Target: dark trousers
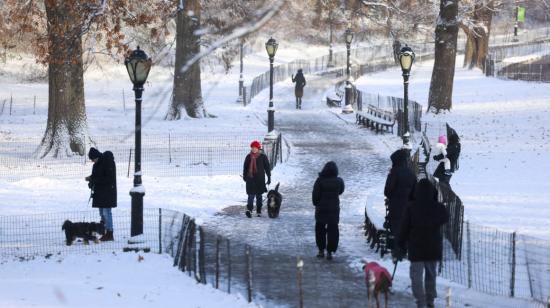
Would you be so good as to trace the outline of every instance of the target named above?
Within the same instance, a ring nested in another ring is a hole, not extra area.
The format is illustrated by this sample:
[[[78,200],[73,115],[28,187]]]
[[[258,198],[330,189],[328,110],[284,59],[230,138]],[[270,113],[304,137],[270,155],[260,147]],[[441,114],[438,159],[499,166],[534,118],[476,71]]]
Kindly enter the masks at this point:
[[[338,224],[327,224],[319,222],[316,222],[315,228],[316,234],[316,243],[319,250],[325,250],[325,249],[329,252],[334,252],[338,249],[339,235],[339,231]]]
[[[255,194],[250,194],[248,195],[247,210],[251,211],[252,213],[253,209],[253,202],[255,197],[256,199],[256,203],[257,213],[261,213],[262,203],[262,193],[254,195]]]

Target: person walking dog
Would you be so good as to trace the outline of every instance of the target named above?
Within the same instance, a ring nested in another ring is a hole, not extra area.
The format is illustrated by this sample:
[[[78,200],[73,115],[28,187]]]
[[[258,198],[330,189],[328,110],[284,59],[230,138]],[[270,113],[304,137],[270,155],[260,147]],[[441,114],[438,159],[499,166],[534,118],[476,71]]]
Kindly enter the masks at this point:
[[[306,84],[306,82],[302,69],[298,69],[296,76],[292,75],[292,83],[296,83],[295,88],[296,105],[296,109],[301,109],[302,100],[304,88]]]
[[[312,194],[312,201],[315,208],[315,227],[316,243],[319,251],[317,255],[318,258],[324,258],[325,248],[327,252],[326,260],[332,260],[332,254],[337,250],[339,239],[339,225],[340,203],[339,196],[343,193],[345,188],[344,181],[338,175],[338,168],[335,162],[331,161],[326,163],[315,183]]]
[[[109,151],[102,153],[93,147],[89,149],[88,158],[94,162],[91,175],[85,178],[88,182],[88,186],[92,189],[92,197],[93,199],[92,208],[98,208],[102,223],[105,225],[106,233],[100,239],[100,241],[114,241],[112,213],[111,209],[117,206],[116,166],[113,153]]]
[[[415,187],[412,203],[406,208],[402,218],[402,223],[398,240],[398,249],[403,257],[405,249],[408,249],[408,258],[410,261],[410,276],[413,294],[418,308],[430,307],[434,307],[434,300],[437,296],[436,287],[436,278],[437,274],[436,269],[437,262],[442,259],[442,237],[440,229],[449,219],[449,214],[445,206],[437,201],[437,190],[429,180],[425,179],[421,179]]]
[[[266,184],[270,185],[271,181],[271,170],[269,161],[266,155],[260,152],[261,144],[259,141],[253,141],[250,145],[251,150],[245,159],[243,169],[243,179],[246,183],[246,192],[248,196],[246,215],[248,218],[252,218],[253,204],[255,198],[256,200],[256,208],[257,216],[261,218],[262,200],[262,196],[267,190]],[[265,178],[267,174],[267,184]]]

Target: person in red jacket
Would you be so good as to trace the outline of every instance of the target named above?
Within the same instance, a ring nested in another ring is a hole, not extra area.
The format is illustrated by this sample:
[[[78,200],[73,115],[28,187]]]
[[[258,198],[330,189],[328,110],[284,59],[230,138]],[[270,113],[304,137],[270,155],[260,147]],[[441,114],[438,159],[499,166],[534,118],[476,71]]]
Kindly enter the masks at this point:
[[[245,158],[243,169],[243,179],[246,183],[246,192],[248,196],[246,216],[251,219],[252,215],[254,197],[256,200],[256,206],[257,216],[261,217],[262,201],[262,196],[267,190],[266,184],[268,185],[271,183],[271,169],[269,161],[266,155],[260,152],[261,144],[259,141],[253,141],[250,145],[251,151]],[[267,174],[267,184],[265,178]]]

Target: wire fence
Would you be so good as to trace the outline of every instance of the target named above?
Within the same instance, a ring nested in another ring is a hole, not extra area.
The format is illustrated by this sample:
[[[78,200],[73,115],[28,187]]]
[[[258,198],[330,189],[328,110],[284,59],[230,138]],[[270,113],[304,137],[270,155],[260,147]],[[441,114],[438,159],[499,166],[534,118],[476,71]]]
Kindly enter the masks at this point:
[[[550,64],[546,63],[533,63],[535,60],[549,54],[550,42],[547,38],[537,41],[518,44],[512,44],[495,47],[491,47],[488,55],[485,61],[484,70],[485,75],[502,78],[517,80],[545,82],[550,82]]]
[[[496,228],[479,225],[463,220],[463,207],[462,202],[449,185],[443,184],[435,180],[431,174],[432,168],[427,168],[429,164],[430,139],[435,140],[440,133],[438,128],[430,128],[426,127],[422,140],[422,148],[417,149],[418,154],[423,153],[424,159],[423,167],[427,169],[422,174],[435,184],[439,193],[439,201],[445,204],[450,214],[449,223],[442,229],[445,239],[443,253],[443,260],[440,265],[440,272],[443,277],[478,291],[490,294],[514,297],[531,298],[541,303],[545,303],[550,293],[550,241],[520,235],[515,232],[506,232]],[[446,123],[447,135],[452,128]]]
[[[302,69],[304,74],[326,73],[331,72],[344,76],[345,70],[347,63],[347,51],[333,53],[331,60],[328,54],[311,60],[297,60],[274,67],[273,78],[274,83],[282,81],[290,77],[297,72],[298,69]],[[391,65],[397,65],[394,60],[394,50],[391,42],[387,42],[367,47],[363,47],[355,48],[350,50],[350,61],[357,64],[352,65],[352,75],[359,76],[375,70],[382,70],[381,66],[387,67]],[[270,84],[270,72],[267,71],[254,78],[249,86],[245,86],[243,104],[248,105],[254,97],[263,90],[268,88]],[[433,41],[424,43],[411,43],[411,47],[415,50],[420,61],[428,53],[433,53],[434,45]],[[382,64],[378,63],[380,60],[387,61],[392,60],[387,64]]]
[[[359,273],[352,271],[346,263],[319,261],[313,256],[304,258],[254,246],[248,243],[221,235],[208,226],[199,226],[193,218],[178,211],[163,209],[144,209],[144,231],[139,244],[129,244],[130,236],[130,211],[113,208],[114,242],[86,243],[78,240],[68,247],[61,226],[66,219],[70,219],[74,222],[84,222],[99,221],[99,213],[95,211],[85,211],[13,216],[0,216],[0,259],[5,260],[24,260],[59,257],[70,254],[94,254],[100,252],[139,251],[169,254],[173,259],[173,265],[200,283],[207,284],[229,293],[239,293],[250,301],[266,300],[286,306],[313,307],[327,307],[336,303],[343,307],[361,307],[367,304],[364,277]],[[333,288],[334,280],[342,281],[345,285]]]
[[[206,176],[236,174],[242,173],[242,163],[249,150],[250,141],[256,139],[261,140],[262,136],[260,133],[248,135],[233,136],[193,135],[180,135],[171,133],[164,135],[151,135],[142,137],[142,173],[149,176]],[[92,166],[87,157],[78,155],[62,158],[47,157],[38,159],[35,154],[37,148],[40,143],[40,138],[25,138],[27,139],[0,140],[0,177],[11,181],[29,177],[59,177],[63,178],[82,177],[90,174]],[[118,177],[129,177],[134,175],[134,138],[109,135],[111,136],[94,136],[93,140],[100,151],[112,151],[115,157]],[[283,158],[283,147],[281,134],[273,143],[268,142],[264,144],[264,151],[268,156],[273,169]]]

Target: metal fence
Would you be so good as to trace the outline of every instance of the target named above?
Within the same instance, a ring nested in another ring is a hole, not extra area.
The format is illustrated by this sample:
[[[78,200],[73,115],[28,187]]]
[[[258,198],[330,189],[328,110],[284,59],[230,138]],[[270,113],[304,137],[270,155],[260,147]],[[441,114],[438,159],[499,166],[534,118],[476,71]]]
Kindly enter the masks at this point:
[[[287,79],[299,69],[303,70],[304,74],[311,74],[323,72],[334,72],[343,76],[347,62],[347,52],[343,51],[333,53],[331,62],[328,54],[311,60],[297,60],[274,67],[273,83],[276,83]],[[394,59],[392,43],[388,42],[367,47],[363,47],[355,48],[350,50],[350,58],[352,62],[357,64],[352,65],[352,75],[360,76],[372,71],[373,69],[380,70],[382,66],[387,67],[391,65],[396,65]],[[268,88],[270,83],[270,72],[267,71],[255,77],[250,85],[245,87],[245,92],[243,101],[245,105],[249,104],[253,98],[263,90]],[[415,51],[419,60],[434,52],[434,42],[427,42],[425,43],[412,43],[411,46]],[[381,60],[390,62],[386,64],[377,63]]]
[[[60,228],[65,219],[82,222],[99,221],[98,211],[82,211],[13,216],[0,216],[0,259],[5,260],[16,259],[23,260],[49,258],[73,254],[94,254],[100,252],[143,250],[153,253],[166,253],[174,259],[173,265],[200,283],[207,284],[229,293],[239,293],[249,301],[266,300],[290,306],[304,307],[319,307],[323,301],[337,303],[344,307],[357,307],[366,305],[364,278],[344,264],[319,261],[313,256],[304,258],[297,256],[281,254],[274,251],[253,246],[248,243],[221,235],[209,227],[196,224],[193,218],[178,211],[163,209],[144,209],[144,223],[142,243],[130,245],[128,241],[130,237],[130,212],[119,208],[113,210],[114,234],[115,241],[85,244],[77,240],[70,246],[65,245],[65,234]],[[331,278],[337,277],[346,284],[330,292],[321,291],[330,289]]]
[[[489,53],[485,61],[484,70],[485,75],[516,80],[547,82],[550,81],[550,68],[549,64],[542,63],[540,64],[527,62],[528,59],[521,57],[529,56],[538,57],[542,57],[547,54],[550,47],[550,42],[548,38],[537,41],[524,43],[520,44],[511,44],[493,47],[490,48]],[[509,59],[517,56],[517,60]],[[508,59],[507,62],[503,60]]]
[[[249,144],[251,140],[256,139],[261,140],[261,133],[247,135],[233,136],[195,135],[183,135],[171,134],[142,136],[142,173],[151,176],[204,176],[238,174],[242,173],[242,163],[249,150]],[[78,155],[62,158],[45,157],[41,159],[36,157],[35,152],[40,142],[40,138],[28,138],[22,139],[0,140],[0,175],[3,179],[14,180],[29,177],[83,177],[90,174],[92,166],[87,157]],[[124,176],[128,177],[133,175],[134,143],[134,137],[112,136],[94,136],[93,140],[100,151],[110,150],[114,153],[117,169],[117,176]],[[264,149],[273,167],[282,160],[282,138],[281,134],[273,143],[266,143]]]
[[[439,194],[439,201],[445,204],[450,214],[449,223],[442,229],[445,239],[443,253],[443,260],[440,265],[440,272],[443,277],[478,291],[490,294],[515,297],[531,298],[541,303],[545,302],[550,293],[550,241],[520,235],[515,232],[505,232],[492,227],[483,226],[463,220],[463,213],[464,209],[461,200],[448,185],[437,182],[431,174],[431,170],[426,170],[425,175],[431,181],[436,184]],[[422,149],[417,150],[419,154],[423,152],[424,160],[423,167],[427,166],[429,147],[428,136],[430,129],[426,129],[423,135]],[[445,124],[447,131],[452,130],[451,126]],[[431,138],[435,140],[436,136],[432,134]]]

